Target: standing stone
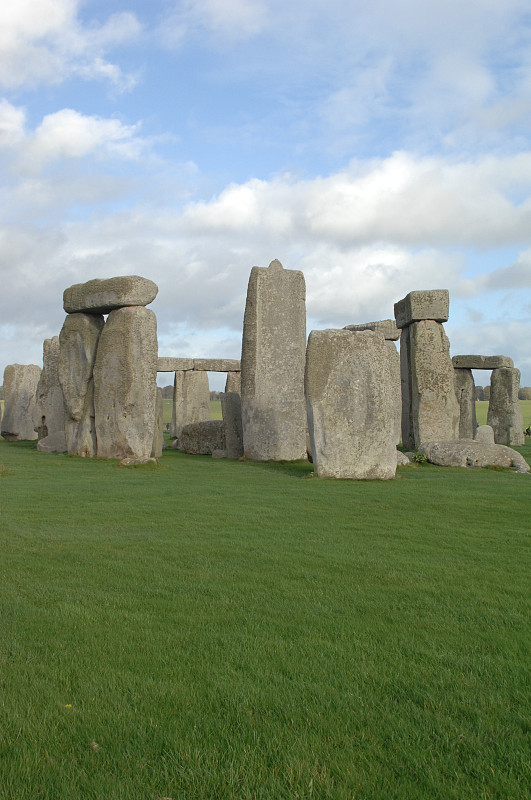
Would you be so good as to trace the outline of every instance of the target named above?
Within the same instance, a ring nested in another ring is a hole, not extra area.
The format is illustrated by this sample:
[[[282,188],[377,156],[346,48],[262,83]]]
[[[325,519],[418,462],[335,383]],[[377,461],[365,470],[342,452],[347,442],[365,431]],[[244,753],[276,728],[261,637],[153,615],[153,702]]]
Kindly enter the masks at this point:
[[[208,376],[207,372],[201,371],[178,371],[175,373],[171,432],[171,436],[179,438],[184,425],[210,420],[210,398]]]
[[[475,384],[471,369],[459,368],[454,369],[454,377],[456,394],[460,409],[459,428],[459,439],[474,439],[477,427],[475,405]]]
[[[492,369],[490,388],[490,397],[487,418],[487,424],[493,428],[496,444],[523,445],[525,440],[522,410],[518,397],[520,381],[520,371],[515,368],[502,368]]]
[[[434,320],[421,320],[404,327],[402,331],[400,352],[402,384],[402,442],[406,447],[417,448],[424,441],[452,441],[459,439],[459,407],[455,393],[454,378],[454,371],[449,354],[449,342],[442,325]]]
[[[151,456],[155,430],[156,400],[156,380],[158,356],[156,316],[152,311],[142,306],[121,308],[110,312],[100,338],[94,368],[94,397],[97,440],[97,453],[99,457],[123,459],[127,458],[146,459]]]
[[[36,365],[25,365],[13,364],[6,367],[4,371],[4,412],[1,422],[1,435],[8,441],[31,441],[37,439],[37,434],[34,429],[33,416],[35,406],[36,392],[41,373],[40,367]]]
[[[227,375],[225,387],[225,393],[236,393],[241,394],[241,372],[235,372],[229,371]]]
[[[59,349],[58,376],[64,398],[65,416],[65,432],[67,453],[83,457],[91,457],[96,455],[96,440],[93,379],[93,369],[100,335],[104,325],[103,315],[74,313],[67,316],[59,336]]]
[[[397,457],[393,417],[393,389],[390,375],[387,349],[382,336],[372,332],[353,332],[342,330],[311,331],[308,342],[305,383],[309,430],[314,468],[319,477],[362,479],[388,479],[395,476]]]
[[[38,449],[50,452],[52,447],[61,452],[66,451],[65,426],[65,413],[63,393],[59,381],[58,369],[59,363],[59,338],[56,336],[50,339],[45,339],[43,345],[43,367],[36,393],[36,403],[33,415],[34,428],[38,435],[39,442]],[[46,439],[50,440],[44,444],[40,444]]]
[[[305,310],[305,284],[302,272],[294,270],[284,270],[280,262],[276,259],[266,268],[253,267],[249,280],[243,330],[241,368],[241,388],[244,453],[247,458],[255,460],[294,460],[306,458],[306,418],[304,394],[304,374],[306,335]]]
[[[494,431],[490,425],[482,425],[477,427],[474,437],[474,440],[483,443],[495,445],[494,436]]]
[[[222,416],[225,428],[225,441],[226,457],[230,459],[237,459],[243,456],[243,433],[242,426],[241,397],[237,392],[230,393],[220,393],[220,397],[222,410]]]
[[[162,451],[164,446],[163,425],[163,419],[164,403],[161,389],[157,387],[156,392],[155,426],[153,444],[151,455],[154,458],[160,458],[162,455]]]

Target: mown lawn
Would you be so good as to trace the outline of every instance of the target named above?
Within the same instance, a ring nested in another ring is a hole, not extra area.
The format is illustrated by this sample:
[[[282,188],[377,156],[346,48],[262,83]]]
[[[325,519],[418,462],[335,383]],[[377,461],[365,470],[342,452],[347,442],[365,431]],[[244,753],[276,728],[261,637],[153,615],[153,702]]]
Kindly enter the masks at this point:
[[[425,464],[400,468],[396,480],[384,482],[319,481],[307,463],[273,465],[195,457],[167,449],[158,466],[122,468],[116,462],[40,454],[33,443],[0,442],[0,724],[0,798],[23,800],[207,798],[420,798],[525,798],[531,784],[529,505],[531,477],[506,471],[445,469]],[[519,449],[531,460],[531,444]]]

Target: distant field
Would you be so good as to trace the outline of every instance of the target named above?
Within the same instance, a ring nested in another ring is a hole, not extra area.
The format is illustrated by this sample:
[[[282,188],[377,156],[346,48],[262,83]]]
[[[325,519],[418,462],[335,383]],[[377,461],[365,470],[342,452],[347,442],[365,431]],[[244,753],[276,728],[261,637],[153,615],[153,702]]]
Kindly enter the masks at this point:
[[[221,406],[221,401],[217,400],[210,402],[210,413],[211,419],[216,420],[222,419]],[[172,400],[168,399],[163,400],[164,405],[164,409],[163,420],[165,425],[171,423],[172,417]]]

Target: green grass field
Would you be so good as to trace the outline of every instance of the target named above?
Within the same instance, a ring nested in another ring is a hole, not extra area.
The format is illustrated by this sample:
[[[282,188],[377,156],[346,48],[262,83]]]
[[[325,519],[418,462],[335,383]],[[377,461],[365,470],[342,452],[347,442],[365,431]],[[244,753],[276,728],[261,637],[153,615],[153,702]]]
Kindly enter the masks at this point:
[[[316,480],[308,463],[270,464],[216,460],[166,450],[158,466],[123,468],[117,462],[38,453],[34,443],[0,442],[0,799],[145,800],[208,798],[459,799],[528,797],[531,778],[529,527],[530,477],[505,471],[445,469],[426,464],[400,468],[395,480],[383,482]],[[519,449],[531,462],[531,444]]]

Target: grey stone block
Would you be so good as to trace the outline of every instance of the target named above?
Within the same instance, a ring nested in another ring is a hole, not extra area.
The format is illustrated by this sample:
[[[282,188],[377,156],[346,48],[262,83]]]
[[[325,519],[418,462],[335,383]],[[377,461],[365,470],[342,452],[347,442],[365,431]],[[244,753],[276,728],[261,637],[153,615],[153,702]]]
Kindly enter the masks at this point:
[[[448,320],[449,312],[449,294],[448,290],[427,290],[425,291],[412,291],[406,297],[394,304],[394,310],[397,328],[403,328],[415,322],[423,320],[433,320],[441,323]]]
[[[107,279],[96,279],[80,284],[76,284],[63,291],[63,309],[68,313],[82,312],[87,313],[106,314],[115,309],[128,306],[146,306],[154,300],[158,292],[158,286],[150,280],[139,276],[121,276]]]
[[[510,357],[497,355],[492,356],[472,355],[457,355],[452,357],[452,362],[455,369],[477,369],[490,370],[503,367],[511,368],[515,367],[513,361]]]
[[[352,324],[344,327],[345,330],[358,331],[363,331],[368,330],[376,332],[383,336],[383,339],[395,341],[400,338],[400,330],[397,326],[395,320],[389,319],[361,324]]]

